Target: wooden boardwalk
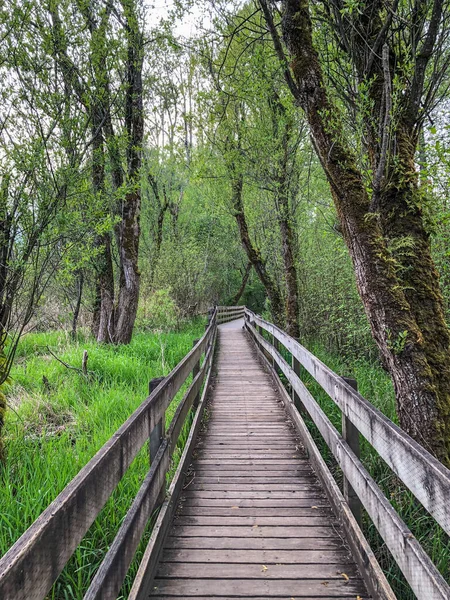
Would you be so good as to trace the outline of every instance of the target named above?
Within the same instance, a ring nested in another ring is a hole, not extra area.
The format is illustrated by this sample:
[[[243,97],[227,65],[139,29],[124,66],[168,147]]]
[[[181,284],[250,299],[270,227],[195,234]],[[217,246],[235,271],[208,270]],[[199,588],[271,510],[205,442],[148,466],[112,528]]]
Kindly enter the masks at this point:
[[[219,346],[207,425],[196,446],[190,474],[186,481],[180,504],[160,560],[150,596],[163,599],[188,598],[205,600],[209,598],[262,600],[271,598],[302,599],[365,600],[369,597],[320,482],[315,475],[284,409],[270,375],[264,370],[242,328],[242,322],[232,322],[219,327]]]

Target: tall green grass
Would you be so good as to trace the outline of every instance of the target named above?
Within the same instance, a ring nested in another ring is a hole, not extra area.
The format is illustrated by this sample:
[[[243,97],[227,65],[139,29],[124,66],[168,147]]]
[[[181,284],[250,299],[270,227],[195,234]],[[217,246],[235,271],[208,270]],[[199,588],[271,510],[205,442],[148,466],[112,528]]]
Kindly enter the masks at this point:
[[[166,334],[137,333],[129,346],[99,346],[88,336],[80,334],[76,341],[72,341],[65,332],[35,333],[25,336],[20,343],[7,395],[9,407],[4,433],[8,459],[0,469],[0,555],[8,549],[132,413],[147,396],[149,379],[167,375],[192,347],[193,340],[204,334],[204,319],[198,319],[183,326],[180,331]],[[114,537],[149,467],[148,449],[145,445],[83,540],[49,595],[52,600],[81,600],[97,568]],[[80,367],[84,349],[88,352],[89,377],[66,367],[55,359],[51,352],[70,366]],[[186,384],[167,411],[167,424],[169,424]],[[123,590],[125,597],[136,568],[135,562]],[[139,548],[141,554],[145,544],[145,539]]]

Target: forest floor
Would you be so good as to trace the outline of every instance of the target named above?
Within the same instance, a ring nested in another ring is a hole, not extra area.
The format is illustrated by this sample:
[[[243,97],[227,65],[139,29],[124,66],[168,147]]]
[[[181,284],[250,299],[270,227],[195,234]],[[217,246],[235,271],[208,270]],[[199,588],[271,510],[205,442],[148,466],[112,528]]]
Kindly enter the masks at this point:
[[[9,408],[5,430],[7,462],[0,471],[0,499],[2,526],[0,530],[0,556],[7,550],[139,405],[147,395],[149,379],[167,374],[192,347],[192,342],[204,333],[204,319],[197,319],[170,333],[138,332],[129,346],[99,346],[87,335],[81,332],[75,342],[63,331],[27,334],[21,341],[7,394]],[[139,454],[72,558],[48,598],[54,600],[81,600],[95,571],[100,563],[148,469],[148,450],[146,445]],[[362,461],[446,578],[450,577],[450,546],[449,539],[393,475],[368,444],[362,441]],[[395,421],[395,398],[390,378],[378,364],[361,357],[339,357],[317,344],[308,344],[309,349],[338,374],[355,377],[362,395]],[[366,517],[364,529],[399,598],[409,600],[413,598],[384,545],[370,521]],[[341,413],[311,377],[303,375],[305,383],[335,425],[340,430]],[[151,522],[121,592],[126,596],[152,527]],[[318,444],[339,482],[342,476],[312,423],[308,422]],[[73,367],[80,368],[84,349],[88,352],[88,376],[59,362],[56,357]],[[183,387],[167,412],[167,423],[171,418],[183,391]],[[176,456],[169,478],[176,466]],[[182,446],[186,435],[180,437]]]

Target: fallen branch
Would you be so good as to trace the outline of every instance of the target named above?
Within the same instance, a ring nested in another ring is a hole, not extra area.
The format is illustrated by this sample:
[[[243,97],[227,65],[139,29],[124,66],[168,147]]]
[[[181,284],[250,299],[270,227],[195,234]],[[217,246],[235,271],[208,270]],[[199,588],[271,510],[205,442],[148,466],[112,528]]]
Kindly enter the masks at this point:
[[[50,354],[60,363],[68,369],[76,371],[86,377],[88,376],[87,365],[87,353],[88,352],[84,351],[83,356],[83,364],[82,368],[79,368],[71,365],[67,363],[60,358],[51,350],[49,346],[45,346]],[[86,358],[85,360],[85,356],[86,354]]]

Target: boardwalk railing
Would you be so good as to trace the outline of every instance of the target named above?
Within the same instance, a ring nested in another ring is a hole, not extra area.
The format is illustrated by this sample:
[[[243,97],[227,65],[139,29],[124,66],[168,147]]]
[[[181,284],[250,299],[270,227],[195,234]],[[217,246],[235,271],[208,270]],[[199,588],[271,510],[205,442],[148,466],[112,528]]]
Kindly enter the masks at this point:
[[[224,306],[217,306],[217,323],[220,324],[228,322],[234,320],[239,319],[244,317],[245,310],[246,306],[234,306],[230,307]]]
[[[352,386],[352,382],[339,377],[317,358],[282,330],[247,309],[245,313],[245,326],[271,367],[274,375],[280,384],[275,370],[281,372],[290,384],[292,398],[284,391],[288,411],[301,433],[319,475],[323,466],[314,443],[296,407],[304,408],[317,427],[343,472],[346,504],[352,508],[356,520],[360,521],[360,503],[364,507],[401,570],[418,600],[449,600],[450,588],[424,550],[359,459],[359,433],[361,433],[403,483],[415,496],[446,533],[450,535],[450,471],[365,399]],[[342,412],[342,436],[336,429],[299,377],[301,365],[320,385]],[[340,492],[336,486],[328,481],[328,491],[331,500],[340,514],[345,529],[348,519],[345,513],[346,507],[339,503]],[[392,598],[388,591],[378,590],[376,598]],[[291,356],[291,365],[281,354],[282,347]]]
[[[145,442],[149,441],[151,460],[150,469],[137,494],[85,596],[85,600],[116,599],[149,519],[165,497],[166,475],[177,440],[190,409],[203,402],[211,369],[217,329],[217,309],[211,313],[206,333],[168,376],[163,379],[140,406],[0,560],[0,600],[41,600],[45,597]],[[164,435],[165,412],[179,390],[192,372],[193,378],[177,408],[166,434]],[[199,397],[204,382],[203,395]]]

